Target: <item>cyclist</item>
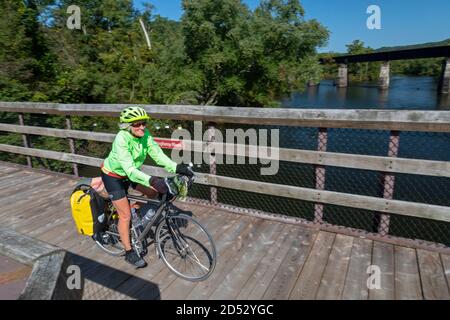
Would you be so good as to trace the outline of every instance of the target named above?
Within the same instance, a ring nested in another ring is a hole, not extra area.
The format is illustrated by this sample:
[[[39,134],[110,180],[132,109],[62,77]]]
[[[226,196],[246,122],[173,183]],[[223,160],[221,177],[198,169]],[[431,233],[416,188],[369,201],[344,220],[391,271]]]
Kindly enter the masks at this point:
[[[110,196],[113,204],[117,210],[119,215],[118,229],[121,241],[126,251],[125,260],[136,267],[141,268],[146,266],[146,262],[132,249],[130,242],[130,232],[131,208],[127,196],[127,191],[129,186],[150,198],[154,198],[168,191],[163,178],[149,176],[140,170],[148,154],[158,165],[163,167],[170,173],[177,173],[192,177],[193,173],[186,164],[177,164],[164,154],[160,147],[154,140],[147,127],[147,122],[150,118],[147,113],[143,108],[134,106],[125,108],[121,113],[120,118],[120,131],[116,136],[110,153],[103,163],[101,168],[102,172],[101,176],[106,190]]]

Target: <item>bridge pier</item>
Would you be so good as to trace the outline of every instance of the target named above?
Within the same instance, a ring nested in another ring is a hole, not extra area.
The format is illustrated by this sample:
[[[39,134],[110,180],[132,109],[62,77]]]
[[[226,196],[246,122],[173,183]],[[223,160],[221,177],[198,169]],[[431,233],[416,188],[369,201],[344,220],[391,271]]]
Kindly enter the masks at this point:
[[[380,68],[379,83],[379,87],[382,89],[387,89],[389,88],[390,80],[390,61],[383,61]]]
[[[450,57],[444,60],[443,64],[443,68],[440,82],[439,87],[439,93],[444,94],[450,94]]]
[[[335,85],[338,87],[347,87],[348,85],[348,65],[346,64],[340,64],[339,67],[338,72],[338,76],[335,82]]]

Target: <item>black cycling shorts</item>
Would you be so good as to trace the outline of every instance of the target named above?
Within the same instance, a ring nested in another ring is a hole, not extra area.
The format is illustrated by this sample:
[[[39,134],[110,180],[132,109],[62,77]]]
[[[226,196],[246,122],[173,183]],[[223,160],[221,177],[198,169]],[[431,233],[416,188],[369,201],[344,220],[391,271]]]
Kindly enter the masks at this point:
[[[119,200],[127,196],[128,192],[128,188],[131,187],[136,190],[137,184],[133,182],[126,178],[117,178],[109,176],[102,172],[101,175],[105,188],[108,193],[110,197],[113,201]],[[152,176],[150,180],[151,187],[152,187],[156,190],[161,194],[167,193],[168,190],[163,178],[156,177]]]
[[[101,175],[105,188],[108,193],[110,197],[113,201],[119,200],[127,196],[128,192],[128,188],[131,186],[134,190],[136,188],[137,184],[133,182],[126,178],[117,178],[109,176],[102,172]]]

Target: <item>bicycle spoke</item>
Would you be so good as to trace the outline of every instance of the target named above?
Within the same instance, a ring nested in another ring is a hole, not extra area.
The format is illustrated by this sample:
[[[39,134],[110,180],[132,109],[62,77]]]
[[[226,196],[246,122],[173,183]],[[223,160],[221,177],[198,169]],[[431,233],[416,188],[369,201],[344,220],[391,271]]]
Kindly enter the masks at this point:
[[[189,258],[193,261],[197,262],[198,265],[207,271],[209,270],[209,268],[204,266],[200,261],[195,255],[194,253],[195,259],[194,259],[189,255],[186,256]]]
[[[187,280],[198,281],[206,279],[214,269],[215,263],[215,248],[210,235],[196,220],[191,217],[183,215],[174,217],[170,217],[166,220],[164,225],[161,224],[157,229],[156,235],[157,239],[157,248],[164,263],[177,275]]]

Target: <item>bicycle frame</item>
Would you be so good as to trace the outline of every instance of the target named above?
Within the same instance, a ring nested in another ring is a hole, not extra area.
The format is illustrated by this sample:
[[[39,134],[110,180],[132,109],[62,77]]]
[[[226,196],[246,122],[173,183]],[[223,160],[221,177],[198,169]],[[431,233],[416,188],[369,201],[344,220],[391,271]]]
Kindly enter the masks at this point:
[[[147,236],[150,231],[151,227],[153,227],[160,218],[164,218],[165,216],[163,212],[166,208],[167,206],[170,202],[167,201],[167,194],[165,194],[164,196],[163,194],[163,198],[161,201],[157,201],[152,199],[150,199],[143,197],[128,195],[128,199],[140,202],[147,203],[152,203],[157,204],[158,208],[151,221],[147,224],[145,228],[141,233],[138,239],[136,240],[141,241],[146,240]]]

